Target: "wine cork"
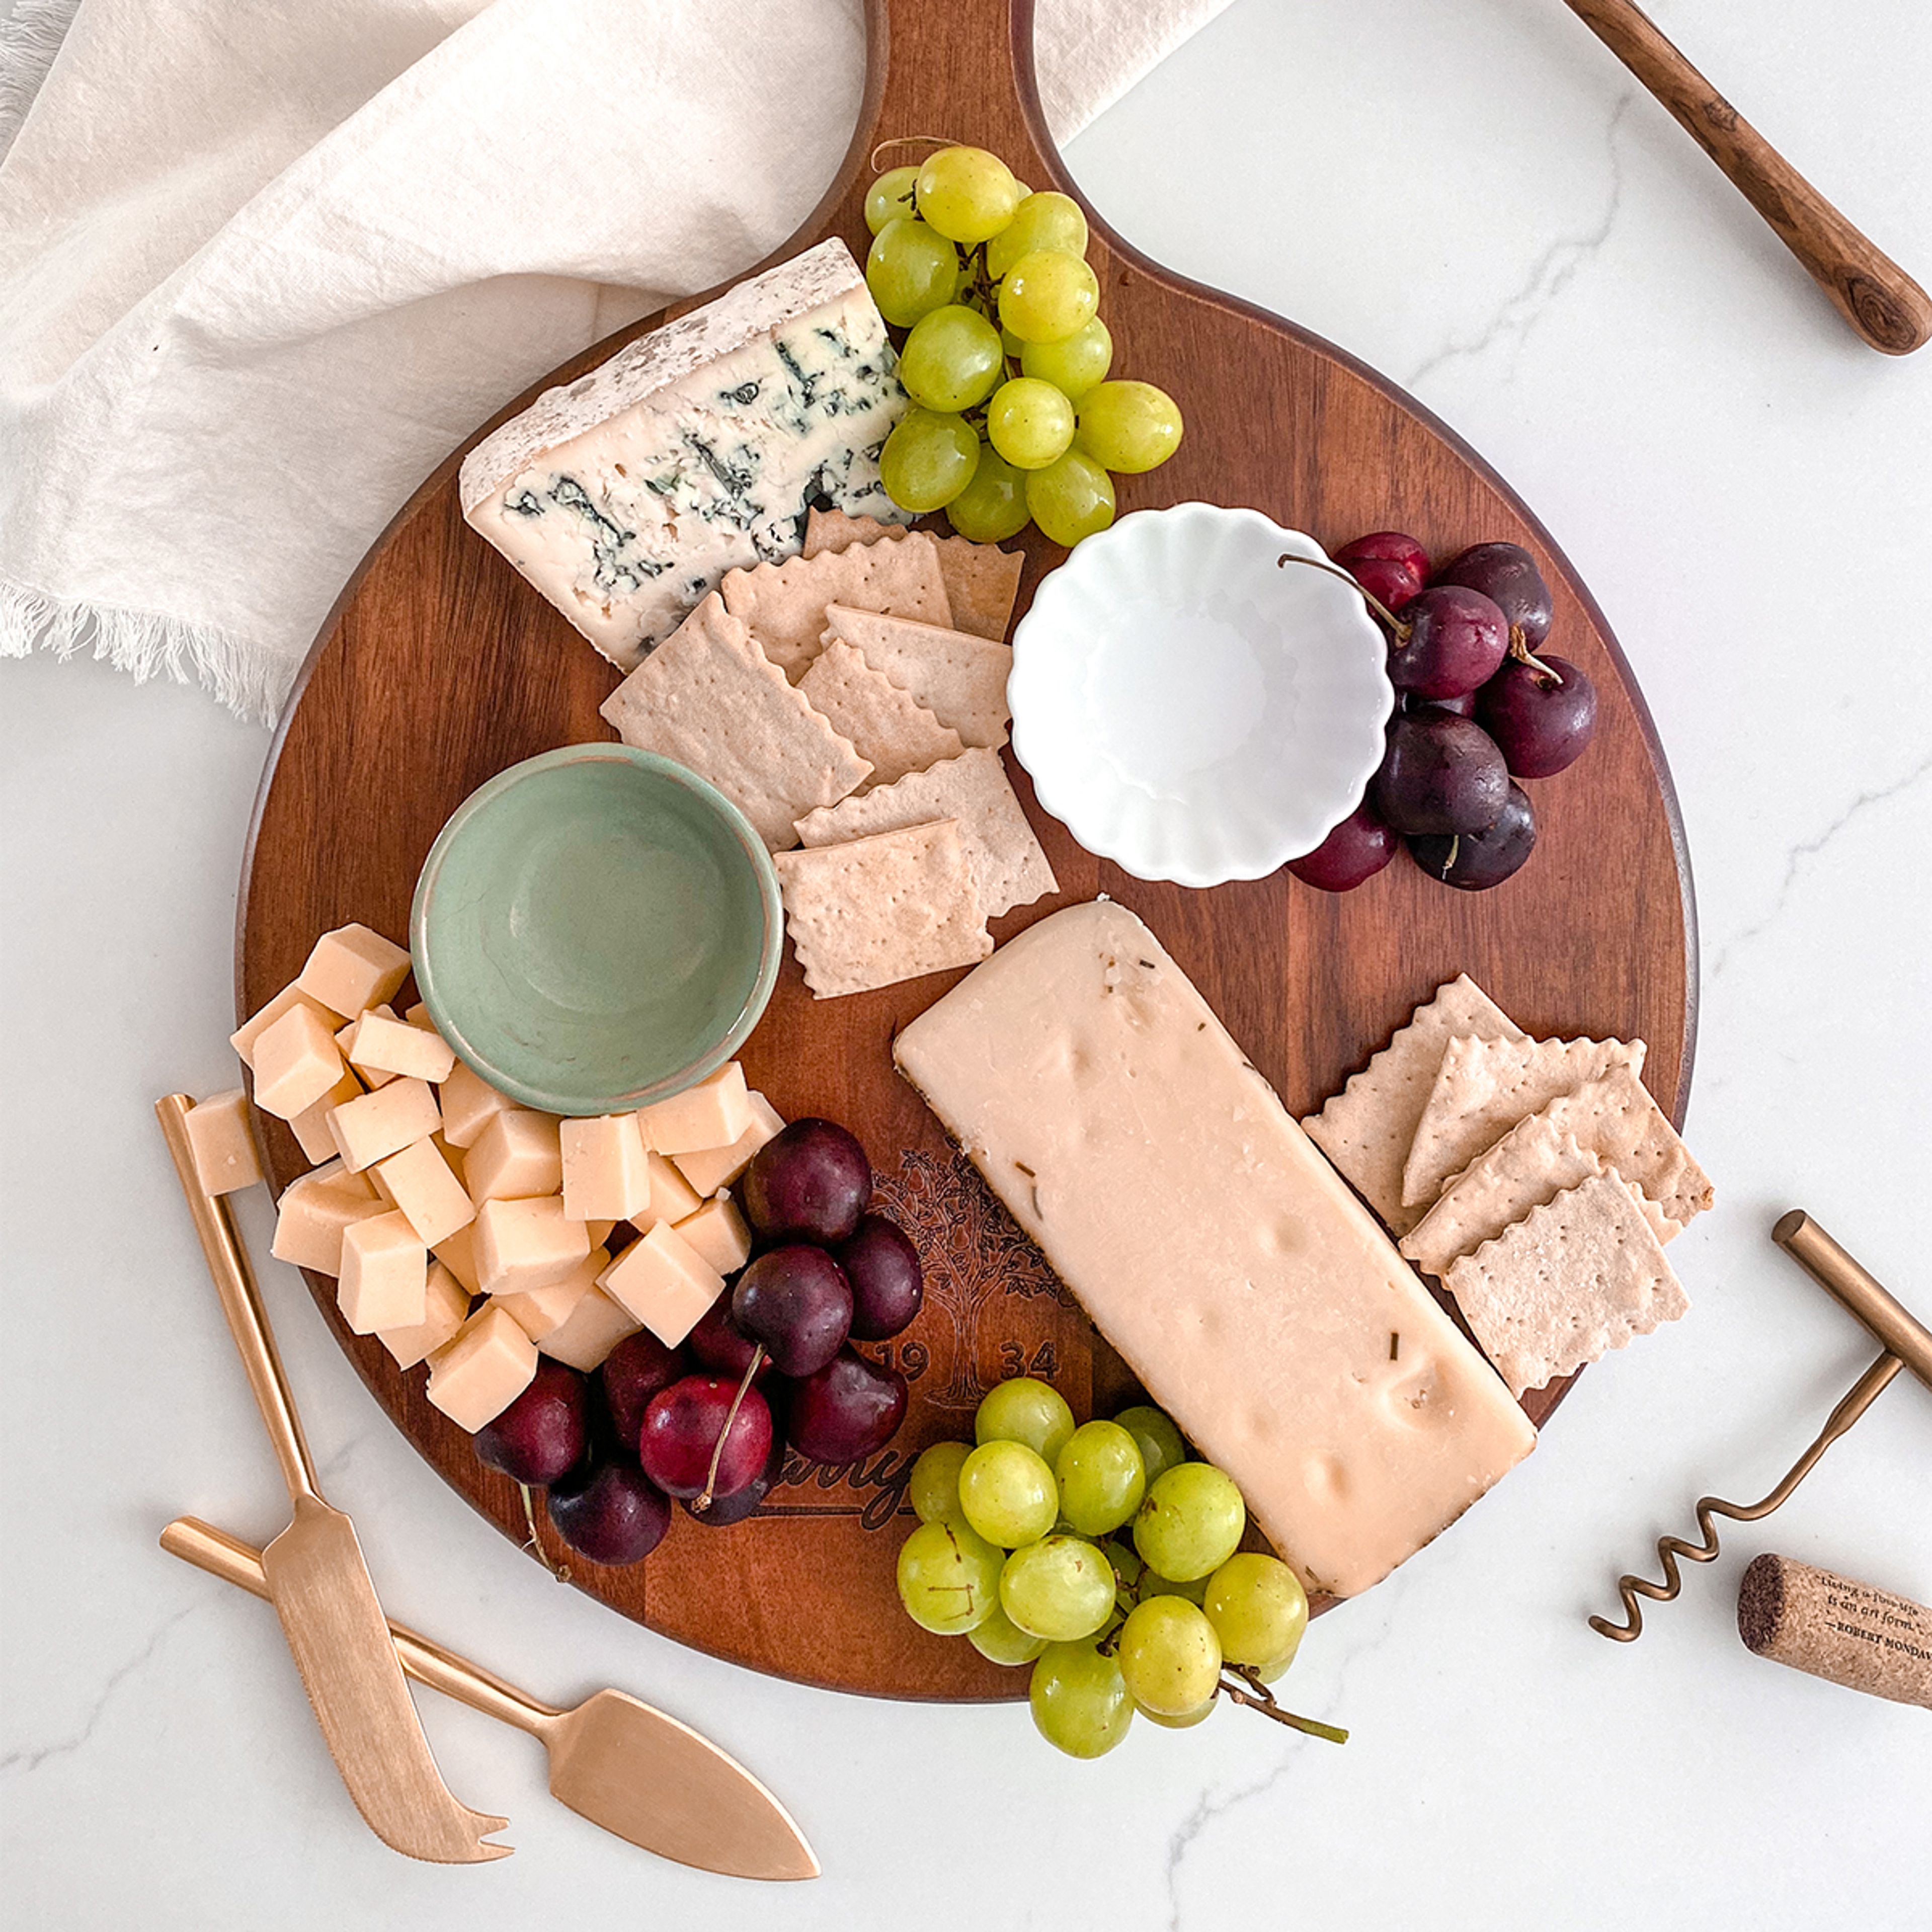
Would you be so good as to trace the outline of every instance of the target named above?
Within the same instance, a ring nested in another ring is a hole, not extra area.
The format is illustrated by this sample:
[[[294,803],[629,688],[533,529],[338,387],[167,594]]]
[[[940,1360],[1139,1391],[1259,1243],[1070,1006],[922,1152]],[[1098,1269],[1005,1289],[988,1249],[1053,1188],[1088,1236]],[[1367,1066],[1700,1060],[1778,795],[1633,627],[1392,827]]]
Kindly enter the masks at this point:
[[[1752,1652],[1851,1688],[1894,1701],[1932,1708],[1932,1610],[1888,1592],[1768,1552],[1750,1564],[1740,1585],[1737,1615],[1740,1636]]]

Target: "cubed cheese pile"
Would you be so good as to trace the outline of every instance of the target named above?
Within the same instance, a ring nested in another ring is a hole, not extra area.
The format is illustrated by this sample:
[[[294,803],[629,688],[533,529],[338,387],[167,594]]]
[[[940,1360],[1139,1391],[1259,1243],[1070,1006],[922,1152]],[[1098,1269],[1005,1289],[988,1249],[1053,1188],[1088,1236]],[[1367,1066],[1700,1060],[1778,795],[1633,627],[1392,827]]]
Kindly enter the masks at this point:
[[[635,1113],[566,1120],[526,1108],[484,1083],[438,1036],[422,1006],[392,1010],[411,969],[406,951],[363,926],[351,924],[320,939],[299,976],[232,1036],[262,1109],[286,1120],[313,1168],[282,1194],[273,1251],[280,1258],[337,1278],[340,1312],[353,1332],[378,1336],[402,1369],[428,1361],[430,1400],[472,1432],[500,1414],[533,1378],[539,1352],[586,1372],[598,1366],[620,1339],[645,1327],[668,1346],[680,1342],[749,1256],[749,1234],[728,1189],[783,1122],[734,1060],[698,1086]],[[239,1089],[191,1109],[189,1129],[203,1186],[223,1192],[260,1178]]]

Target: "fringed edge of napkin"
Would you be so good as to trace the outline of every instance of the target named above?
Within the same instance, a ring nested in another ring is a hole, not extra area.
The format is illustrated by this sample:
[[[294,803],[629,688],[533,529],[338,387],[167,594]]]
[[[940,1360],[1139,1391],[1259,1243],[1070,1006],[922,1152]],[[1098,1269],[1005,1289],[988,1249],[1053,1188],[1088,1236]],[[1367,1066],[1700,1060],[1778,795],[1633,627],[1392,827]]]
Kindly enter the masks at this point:
[[[0,658],[24,658],[40,649],[65,660],[86,651],[143,682],[162,674],[182,685],[194,679],[221,703],[248,721],[273,723],[287,691],[287,669],[263,661],[259,647],[230,632],[140,610],[94,605],[59,598],[14,581],[0,578]]]
[[[20,0],[10,16],[0,22],[0,158],[10,147],[63,44],[81,0]]]

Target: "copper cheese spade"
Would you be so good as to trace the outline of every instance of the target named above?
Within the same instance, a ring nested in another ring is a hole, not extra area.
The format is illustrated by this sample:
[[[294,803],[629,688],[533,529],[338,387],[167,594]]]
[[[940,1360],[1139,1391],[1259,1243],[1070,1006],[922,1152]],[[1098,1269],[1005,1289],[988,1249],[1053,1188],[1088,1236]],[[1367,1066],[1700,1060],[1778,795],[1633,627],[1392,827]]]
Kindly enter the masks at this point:
[[[332,1756],[363,1818],[386,1844],[409,1856],[438,1863],[482,1862],[509,1855],[511,1846],[483,1842],[508,1821],[475,1813],[456,1802],[443,1783],[423,1734],[350,1519],[322,1500],[259,1291],[224,1198],[206,1196],[198,1182],[184,1120],[190,1100],[177,1093],[155,1104],[227,1320],[294,1504],[294,1520],[262,1552],[263,1588],[276,1610]]]
[[[411,1630],[392,1622],[389,1634],[409,1676],[537,1738],[548,1752],[551,1794],[588,1820],[644,1849],[688,1865],[734,1876],[773,1880],[815,1878],[821,1868],[802,1832],[780,1802],[738,1761],[685,1725],[618,1690],[607,1688],[568,1711],[544,1705]],[[164,1528],[160,1541],[170,1552],[260,1597],[268,1594],[259,1555],[239,1540],[193,1518],[179,1518]]]

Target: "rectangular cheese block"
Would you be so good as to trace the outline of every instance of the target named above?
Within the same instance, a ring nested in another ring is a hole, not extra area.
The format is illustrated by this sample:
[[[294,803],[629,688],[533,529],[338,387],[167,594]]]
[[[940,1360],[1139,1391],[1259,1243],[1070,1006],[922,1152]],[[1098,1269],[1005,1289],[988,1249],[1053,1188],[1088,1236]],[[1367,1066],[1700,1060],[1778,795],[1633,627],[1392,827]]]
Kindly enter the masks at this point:
[[[332,1029],[342,1024],[344,1016],[336,1014],[292,983],[278,994],[230,1035],[230,1043],[244,1066],[253,1070],[254,1043],[262,1032],[296,1005],[308,1006]]]
[[[247,1096],[241,1088],[204,1098],[187,1112],[184,1120],[199,1184],[203,1192],[212,1196],[225,1194],[252,1185],[262,1178],[248,1116]]]
[[[410,974],[410,960],[406,950],[360,923],[352,923],[324,934],[316,942],[295,984],[298,989],[346,1020],[391,1000]]]
[[[344,1230],[358,1222],[391,1211],[363,1176],[346,1170],[338,1158],[292,1181],[280,1197],[272,1252],[282,1261],[332,1276],[340,1275]]]
[[[474,1221],[475,1210],[469,1195],[432,1138],[424,1138],[374,1165],[369,1171],[379,1192],[402,1212],[426,1245],[433,1246]]]
[[[338,1158],[338,1149],[329,1124],[329,1118],[337,1108],[362,1095],[364,1089],[355,1072],[345,1068],[340,1080],[318,1100],[290,1119],[287,1124],[306,1159],[314,1163],[322,1163]]]
[[[1426,1292],[1142,922],[1120,906],[1102,901],[1057,913],[1022,933],[897,1036],[894,1059],[1112,1342],[1202,1452],[1236,1480],[1256,1522],[1309,1587],[1347,1596],[1370,1587],[1440,1532],[1534,1446],[1535,1433],[1496,1374]]]
[[[326,1118],[338,1152],[351,1171],[361,1171],[434,1133],[441,1125],[434,1089],[422,1080],[400,1076],[376,1091],[356,1097],[332,1109]]]
[[[491,1114],[465,1153],[466,1184],[472,1200],[524,1198],[557,1192],[563,1184],[559,1122],[555,1117],[528,1110],[513,1109]]]
[[[562,1200],[555,1196],[536,1198],[490,1199],[478,1204],[474,1255],[484,1292],[497,1296],[542,1288],[569,1274],[592,1251],[585,1223],[567,1218]]]
[[[568,1274],[540,1288],[494,1296],[493,1300],[512,1315],[533,1342],[541,1344],[566,1324],[586,1293],[594,1292],[596,1279],[610,1263],[609,1252],[601,1246],[593,1246],[588,1256]]]
[[[645,1147],[634,1114],[564,1120],[560,1127],[562,1192],[567,1212],[572,1218],[621,1220],[649,1205],[650,1179]]]
[[[490,1087],[466,1064],[456,1060],[447,1076],[440,1083],[439,1096],[443,1119],[443,1132],[452,1144],[466,1150],[473,1144],[491,1118],[500,1112],[518,1110],[518,1102]]]
[[[470,1294],[441,1262],[432,1262],[428,1267],[425,1286],[424,1319],[414,1324],[378,1331],[378,1338],[401,1370],[413,1367],[452,1340],[463,1325],[470,1307]]]
[[[730,1144],[676,1156],[672,1163],[698,1197],[709,1196],[736,1180],[748,1165],[755,1153],[780,1131],[785,1123],[761,1092],[752,1089],[746,1096],[752,1124]]]
[[[427,1318],[426,1290],[428,1261],[426,1246],[401,1211],[394,1210],[354,1222],[344,1231],[338,1299],[344,1319],[353,1333],[365,1335],[418,1324]]]
[[[723,1278],[668,1222],[660,1222],[628,1249],[601,1275],[597,1285],[669,1347],[681,1344],[698,1320],[725,1290]]]
[[[674,1231],[722,1276],[730,1276],[746,1265],[751,1252],[751,1234],[743,1216],[728,1193],[719,1193],[692,1215],[674,1224]]]
[[[476,1252],[476,1225],[473,1220],[433,1245],[432,1252],[468,1293],[473,1294],[482,1292],[480,1270]]]
[[[345,1069],[328,1023],[312,1006],[293,1006],[263,1030],[254,1043],[254,1096],[256,1104],[264,1111],[286,1120],[310,1107],[339,1082]]]
[[[474,1432],[507,1408],[535,1377],[537,1359],[535,1348],[512,1317],[500,1307],[488,1304],[464,1323],[454,1337],[431,1355],[426,1392],[430,1402],[466,1430]]]
[[[565,1323],[544,1337],[542,1352],[587,1373],[599,1366],[620,1341],[638,1331],[643,1324],[600,1288],[593,1286],[580,1299]]]
[[[387,1006],[364,1011],[354,1023],[344,1054],[371,1087],[399,1075],[415,1077],[434,1083],[446,1080],[454,1069],[454,1052],[433,1030],[414,1026],[395,1017]]]
[[[601,368],[550,392],[478,444],[464,460],[458,487],[464,514],[607,658],[631,670],[733,568],[782,560],[801,550],[806,512],[815,502],[902,521],[879,480],[878,452],[907,406],[884,324],[849,250],[836,238],[733,288],[717,299],[638,339]]]
[[[364,1089],[371,1090],[397,1077],[394,1072],[358,1066],[354,1070]],[[348,1060],[361,1019],[352,1019],[336,1032],[334,1037],[338,1048],[345,1060]],[[371,1015],[393,1017],[393,1009],[386,1006],[370,1010]]]
[[[646,1147],[668,1156],[726,1145],[735,1142],[752,1124],[746,1084],[740,1063],[732,1060],[694,1086],[640,1111],[635,1118]]]

